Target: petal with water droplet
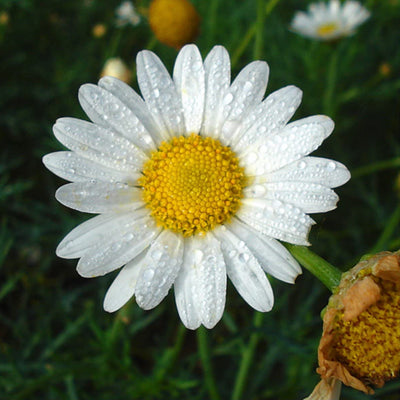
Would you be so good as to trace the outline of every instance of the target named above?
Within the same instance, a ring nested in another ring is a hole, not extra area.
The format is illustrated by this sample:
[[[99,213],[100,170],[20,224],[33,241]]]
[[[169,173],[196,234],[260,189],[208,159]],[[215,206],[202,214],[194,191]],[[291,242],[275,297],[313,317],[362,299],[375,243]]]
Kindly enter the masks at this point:
[[[164,230],[151,245],[144,258],[141,272],[136,285],[135,293],[137,302],[140,307],[147,310],[156,307],[168,293],[177,276],[182,265],[183,255],[183,238],[168,230]]]
[[[90,181],[88,182],[80,182],[67,184],[60,187],[56,192],[56,199],[61,203],[66,206],[83,212],[94,213],[103,213],[116,212],[126,210],[133,210],[143,206],[142,193],[140,189],[132,187],[126,184]]]
[[[202,59],[198,48],[194,45],[187,45],[182,48],[177,57],[174,68],[173,77],[176,87],[182,103],[186,129],[186,134],[199,133],[203,119],[205,95],[205,74]]]
[[[273,294],[271,286],[264,272],[251,251],[243,241],[242,241],[226,228],[223,226],[213,232],[220,241],[222,250],[226,264],[226,268],[228,276],[240,294],[247,303],[255,309],[262,312],[266,312],[271,310],[273,305]]]

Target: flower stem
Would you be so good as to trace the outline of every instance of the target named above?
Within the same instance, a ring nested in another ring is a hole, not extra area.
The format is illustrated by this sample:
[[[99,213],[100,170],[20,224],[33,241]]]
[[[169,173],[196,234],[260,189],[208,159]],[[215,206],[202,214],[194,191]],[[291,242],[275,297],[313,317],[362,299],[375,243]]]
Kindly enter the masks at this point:
[[[316,277],[332,292],[336,286],[338,286],[341,278],[342,272],[338,269],[316,254],[311,251],[307,247],[289,244],[286,243],[285,245],[294,257],[299,263]]]
[[[245,386],[248,375],[249,370],[255,351],[260,336],[257,331],[251,334],[249,341],[242,354],[242,357],[234,387],[231,399],[233,400],[237,400],[241,399]],[[261,325],[264,314],[260,312],[254,312],[254,327],[258,329]]]
[[[206,329],[201,325],[197,330],[197,336],[198,348],[203,368],[205,378],[205,382],[208,392],[210,399],[215,400],[220,400],[220,396],[219,396],[213,373],[211,361],[210,350],[208,342],[207,333]]]
[[[371,250],[370,253],[374,254],[380,251],[385,250],[386,246],[388,246],[389,239],[390,239],[393,233],[398,226],[400,222],[400,206],[399,204],[386,224],[385,227],[378,240]]]
[[[324,113],[334,119],[335,115],[334,98],[334,93],[336,84],[337,76],[337,69],[339,54],[338,48],[336,47],[333,52],[328,66],[326,86],[323,98],[323,105]]]
[[[253,59],[258,60],[262,58],[263,48],[263,32],[265,16],[264,0],[257,0],[257,9],[256,28],[254,46]]]
[[[400,165],[400,157],[397,157],[392,159],[381,161],[364,166],[357,168],[352,171],[351,172],[352,178],[361,177],[361,176],[370,174],[383,170],[394,168],[398,168]]]

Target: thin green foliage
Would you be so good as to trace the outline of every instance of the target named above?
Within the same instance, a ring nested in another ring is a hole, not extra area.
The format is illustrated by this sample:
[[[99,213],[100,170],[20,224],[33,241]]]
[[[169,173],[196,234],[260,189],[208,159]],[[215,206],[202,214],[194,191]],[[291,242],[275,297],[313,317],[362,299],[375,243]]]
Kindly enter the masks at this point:
[[[0,3],[0,12],[8,12],[8,22],[0,27],[0,210],[0,398],[7,400],[54,400],[196,399],[297,400],[308,395],[318,380],[316,373],[316,351],[322,326],[319,315],[330,294],[306,269],[293,286],[271,279],[275,297],[274,309],[260,317],[244,302],[229,283],[225,316],[213,330],[187,331],[179,321],[172,293],[153,311],[143,311],[132,301],[116,314],[108,314],[102,310],[103,297],[114,276],[85,280],[75,272],[76,261],[59,259],[53,254],[57,244],[66,233],[89,217],[67,209],[54,200],[54,191],[64,182],[44,169],[40,159],[44,154],[63,149],[51,134],[52,123],[61,116],[85,117],[76,97],[80,84],[97,81],[104,62],[110,56],[119,56],[135,71],[135,54],[145,47],[156,51],[171,71],[177,52],[155,41],[144,16],[138,26],[115,27],[114,11],[119,1],[77,0],[66,1],[4,0]],[[287,29],[295,10],[305,9],[308,2],[267,0],[245,1],[213,0],[209,2],[192,0],[202,17],[202,28],[197,43],[204,56],[216,44],[224,45],[232,56],[233,78],[242,67],[257,58],[269,62],[270,78],[267,93],[292,83],[304,91],[304,99],[294,119],[325,112],[336,122],[334,134],[313,154],[342,161],[354,172],[352,181],[337,190],[341,200],[336,211],[312,217],[318,222],[311,232],[312,251],[343,270],[372,249],[397,249],[400,245],[399,213],[400,105],[400,54],[399,49],[400,1],[367,1],[373,16],[352,36],[334,44],[313,41],[299,36]],[[378,391],[374,399],[398,400],[399,381],[394,381]],[[368,399],[365,395],[345,388],[342,399]],[[97,23],[106,25],[104,37],[93,37],[92,30]],[[136,4],[143,9],[149,5],[147,0]]]

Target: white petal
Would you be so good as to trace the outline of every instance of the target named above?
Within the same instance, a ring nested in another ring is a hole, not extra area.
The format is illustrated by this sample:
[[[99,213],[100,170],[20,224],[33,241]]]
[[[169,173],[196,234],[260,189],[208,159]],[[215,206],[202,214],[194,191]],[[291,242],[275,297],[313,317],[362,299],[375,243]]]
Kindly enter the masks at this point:
[[[125,138],[113,132],[94,124],[81,120],[73,118],[59,118],[53,128],[54,135],[61,143],[78,154],[86,158],[108,167],[122,171],[140,170],[143,164],[148,158],[142,151],[131,142]]]
[[[214,137],[215,138],[219,137],[223,122],[222,107],[223,109],[223,101],[228,91],[230,83],[230,61],[228,52],[223,46],[214,46],[204,61],[206,90],[205,95],[205,104],[203,125],[201,131],[206,136]]]
[[[107,238],[107,233],[118,228],[121,223],[127,218],[127,214],[118,215],[112,214],[105,214],[103,215],[99,215],[84,222],[73,229],[59,244],[56,250],[57,256],[64,258],[78,258],[80,257],[100,240]]]
[[[132,210],[136,209],[144,205],[141,190],[122,183],[112,183],[104,182],[91,181],[87,182],[72,183],[61,186],[56,193],[56,199],[65,206],[84,212],[93,213],[105,213]]]
[[[347,182],[350,178],[350,173],[344,165],[338,162],[329,159],[314,157],[305,157],[287,165],[280,169],[270,173],[265,177],[265,181],[269,182],[290,181],[297,181],[314,183],[324,185],[328,187],[333,188],[340,186]]]
[[[107,182],[123,182],[133,184],[135,184],[141,175],[140,173],[132,171],[121,171],[107,167],[85,158],[73,152],[67,151],[62,151],[48,154],[43,157],[43,163],[48,169],[58,176],[69,181],[76,182],[84,182],[90,180],[97,180]]]
[[[113,240],[113,236],[115,236],[115,232],[120,230],[120,227],[125,225],[127,221],[136,221],[145,217],[149,216],[148,210],[144,208],[138,210],[113,214],[112,213],[99,215],[84,222],[73,229],[59,244],[56,250],[56,254],[60,257],[65,258],[77,258],[81,257],[90,249],[101,241],[105,242]],[[129,232],[125,238],[129,239],[131,235]]]
[[[141,149],[148,152],[155,149],[154,143],[150,135],[142,123],[129,107],[122,102],[119,98],[115,96],[110,92],[100,87],[93,84],[85,84],[80,87],[78,97],[82,107],[92,121],[116,132],[125,137]]]
[[[138,81],[141,92],[154,119],[158,125],[162,137],[167,141],[170,137],[183,135],[185,131],[182,105],[177,93],[175,85],[165,67],[159,58],[152,52],[147,50],[143,50],[137,54],[137,69]]]
[[[164,230],[152,244],[150,248],[147,252],[142,265],[140,275],[137,281],[135,290],[136,302],[142,308],[147,310],[155,307],[164,299],[175,280],[182,265],[183,255],[183,241],[182,237],[177,235],[170,231]]]
[[[163,139],[158,130],[158,128],[149,111],[146,104],[140,96],[128,85],[116,78],[109,76],[99,79],[98,85],[111,93],[127,106],[140,121],[151,136],[156,144],[159,145]]]
[[[280,132],[276,134],[260,140],[253,145],[249,146],[242,158],[245,165],[247,174],[252,175],[263,175],[269,172],[277,170],[282,167],[307,155],[318,148],[325,138],[329,136],[333,129],[334,123],[329,117],[317,115],[293,122],[289,124]]]
[[[175,301],[179,315],[184,325],[189,329],[197,329],[201,324],[201,320],[195,307],[193,285],[194,274],[192,272],[192,266],[189,260],[191,259],[192,255],[187,245],[188,240],[185,241],[183,264],[181,269],[174,284]]]
[[[305,182],[269,182],[262,185],[253,185],[245,189],[245,197],[262,198],[272,200],[279,200],[286,203],[289,203],[301,209],[306,213],[326,212],[334,209],[339,198],[333,191],[325,186],[317,184]]]
[[[185,325],[192,329],[191,326],[197,327],[195,322],[199,321],[206,327],[210,329],[219,321],[222,316],[225,304],[226,288],[226,269],[219,243],[210,233],[206,237],[198,238],[194,237],[187,241],[188,246],[185,250],[184,257],[182,274],[179,274],[176,284],[176,301],[181,318]],[[187,292],[191,289],[191,293]],[[190,321],[189,325],[186,321]]]
[[[185,121],[186,134],[197,133],[200,131],[203,119],[205,95],[205,75],[202,59],[198,48],[194,45],[187,45],[182,48],[177,57],[174,68],[173,76],[177,91],[181,99]]]
[[[236,130],[241,126],[244,116],[248,114],[251,109],[261,101],[264,95],[268,80],[269,72],[269,68],[267,63],[262,61],[254,61],[243,68],[233,82],[226,95],[223,99],[223,117],[224,121],[221,133],[220,138],[226,145],[230,144]]]
[[[260,104],[248,113],[241,125],[232,142],[234,149],[244,150],[250,145],[256,142],[261,138],[264,138],[282,129],[294,114],[301,102],[302,95],[302,91],[298,88],[294,86],[287,86],[272,93]]]
[[[152,217],[144,217],[140,219],[135,218],[135,212],[130,212],[132,217],[112,226],[114,229],[105,233],[103,238],[95,243],[91,248],[87,250],[78,263],[77,270],[80,275],[84,277],[92,277],[104,275],[122,266],[133,259],[151,244],[152,241],[156,238],[160,231]]]
[[[298,275],[301,274],[301,269],[298,263],[284,246],[276,240],[261,234],[245,224],[234,218],[232,222],[228,227],[233,233],[245,243],[258,260],[265,272],[284,282],[293,283]]]
[[[262,312],[266,312],[271,310],[273,305],[273,294],[271,286],[264,272],[253,254],[243,241],[238,238],[223,226],[213,232],[220,241],[222,250],[226,264],[227,273],[229,277],[239,293],[247,303],[255,309]]]
[[[309,245],[307,240],[308,234],[314,222],[311,218],[300,209],[290,204],[284,203],[277,200],[248,199],[244,199],[241,207],[237,213],[237,217],[258,231],[267,236],[285,241],[290,243],[302,245]]]
[[[141,270],[143,257],[139,256],[123,267],[109,288],[105,296],[103,304],[104,310],[108,312],[115,312],[127,303],[134,294],[137,280]]]

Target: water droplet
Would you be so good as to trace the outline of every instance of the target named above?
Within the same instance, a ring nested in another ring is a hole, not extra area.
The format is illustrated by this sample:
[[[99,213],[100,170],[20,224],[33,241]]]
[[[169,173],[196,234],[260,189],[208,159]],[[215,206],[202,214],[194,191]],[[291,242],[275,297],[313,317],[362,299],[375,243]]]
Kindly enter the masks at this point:
[[[154,92],[154,97],[157,98],[159,97],[160,93],[158,89],[155,89]]]
[[[336,164],[332,161],[330,161],[327,165],[326,167],[328,169],[326,170],[333,171],[336,169]]]
[[[231,257],[232,258],[236,256],[237,252],[235,250],[231,250],[228,254],[230,258]]]
[[[163,254],[162,250],[156,249],[151,252],[151,257],[152,259],[157,261],[160,260]]]
[[[233,95],[230,93],[228,93],[224,98],[223,100],[223,104],[226,105],[230,104],[231,103],[233,99]]]
[[[300,161],[297,165],[299,169],[305,169],[306,167],[306,162],[304,161]]]
[[[247,262],[249,260],[250,256],[246,253],[240,253],[238,257],[239,261],[243,263]]]
[[[124,235],[123,239],[128,242],[129,241],[133,239],[134,237],[133,233],[128,233]]]
[[[156,272],[152,269],[148,269],[143,272],[143,279],[147,281],[149,281],[154,277],[155,273]]]

